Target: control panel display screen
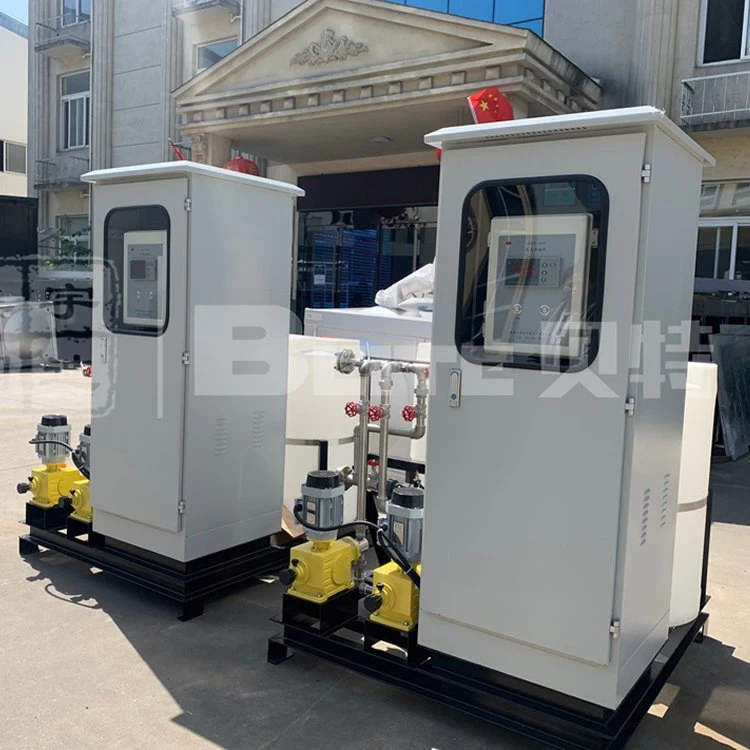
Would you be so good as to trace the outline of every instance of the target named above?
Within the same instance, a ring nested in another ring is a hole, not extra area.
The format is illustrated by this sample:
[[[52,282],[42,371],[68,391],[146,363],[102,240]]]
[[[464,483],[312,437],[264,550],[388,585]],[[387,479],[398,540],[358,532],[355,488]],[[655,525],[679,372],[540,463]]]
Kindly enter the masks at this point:
[[[545,215],[531,217],[505,217],[492,219],[487,306],[485,322],[485,350],[495,353],[566,357],[577,357],[580,352],[586,300],[587,261],[591,235],[589,214]]]
[[[162,231],[153,232],[126,232],[124,238],[124,246],[127,270],[124,281],[124,322],[131,325],[150,326],[157,327],[163,325],[165,321],[167,260],[166,249],[167,233]]]
[[[506,264],[504,282],[506,286],[543,286],[549,288],[559,286],[559,278],[560,258],[550,258],[544,259],[513,256],[506,259]],[[513,246],[513,240],[507,238],[506,245]]]

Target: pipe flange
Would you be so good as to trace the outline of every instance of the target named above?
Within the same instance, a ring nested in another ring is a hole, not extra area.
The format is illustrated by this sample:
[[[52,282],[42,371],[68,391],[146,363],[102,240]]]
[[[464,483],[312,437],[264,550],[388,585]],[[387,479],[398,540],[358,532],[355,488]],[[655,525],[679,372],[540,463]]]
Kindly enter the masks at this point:
[[[336,362],[335,369],[344,374],[350,374],[357,368],[357,358],[355,353],[350,349],[344,349],[336,355]]]

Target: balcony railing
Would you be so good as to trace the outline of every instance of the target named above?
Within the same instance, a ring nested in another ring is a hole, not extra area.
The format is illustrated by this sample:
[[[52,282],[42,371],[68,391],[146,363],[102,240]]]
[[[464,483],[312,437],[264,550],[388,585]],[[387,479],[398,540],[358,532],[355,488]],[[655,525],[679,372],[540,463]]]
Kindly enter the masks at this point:
[[[687,79],[682,81],[681,124],[685,126],[699,128],[708,126],[717,127],[729,127],[740,122],[750,121],[750,70],[744,72],[716,75]]]
[[[37,160],[36,163],[34,188],[39,190],[72,187],[82,187],[81,175],[89,170],[89,156],[76,156],[65,154],[59,154],[51,158]]]
[[[43,52],[55,57],[61,57],[76,51],[89,52],[91,47],[91,38],[90,20],[88,16],[71,13],[36,22],[35,52]]]

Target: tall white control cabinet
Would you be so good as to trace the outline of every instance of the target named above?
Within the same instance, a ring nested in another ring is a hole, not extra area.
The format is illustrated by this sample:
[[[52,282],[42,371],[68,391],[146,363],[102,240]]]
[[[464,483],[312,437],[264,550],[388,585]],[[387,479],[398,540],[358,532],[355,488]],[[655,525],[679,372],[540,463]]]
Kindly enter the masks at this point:
[[[431,649],[610,709],[617,707],[667,640],[687,351],[684,323],[690,319],[701,170],[712,158],[657,109],[642,108],[445,129],[427,136],[426,143],[442,148],[432,371],[419,641]]]
[[[93,172],[83,177],[93,185],[94,318],[92,432],[92,479],[93,529],[107,537],[184,563],[279,531],[282,503],[289,317],[290,265],[294,204],[301,191],[295,186],[183,161]]]

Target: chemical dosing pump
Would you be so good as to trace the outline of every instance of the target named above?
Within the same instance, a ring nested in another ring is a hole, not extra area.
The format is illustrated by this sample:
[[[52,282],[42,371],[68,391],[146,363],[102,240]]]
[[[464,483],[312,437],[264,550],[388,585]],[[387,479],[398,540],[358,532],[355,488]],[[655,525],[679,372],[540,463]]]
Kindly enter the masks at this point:
[[[357,358],[353,352],[346,350],[338,354],[336,369],[345,374],[358,370],[361,384],[360,402],[345,404],[346,414],[360,419],[354,431],[354,467],[340,471],[314,471],[309,473],[294,509],[295,519],[306,529],[308,541],[293,548],[290,553],[290,566],[280,574],[280,582],[289,587],[286,596],[322,605],[349,592],[362,596],[371,622],[401,631],[411,631],[418,621],[424,491],[421,486],[395,484],[387,478],[389,436],[396,435],[418,439],[424,435],[425,427],[428,366],[424,364]],[[397,371],[416,375],[416,405],[403,409],[415,423],[411,430],[396,430],[390,427],[392,375]],[[379,470],[375,482],[369,482],[368,441],[370,433],[379,433]],[[388,560],[366,574],[364,553],[371,546],[365,535],[366,530]],[[344,491],[349,486],[357,486],[357,521],[344,525]],[[377,524],[365,519],[368,490],[373,492],[381,516]],[[371,374],[380,371],[380,405],[371,403]],[[354,529],[354,537],[337,535],[347,529]],[[356,599],[352,605],[356,615]]]
[[[70,444],[71,428],[65,415],[52,414],[42,416],[34,437],[31,441],[43,466],[32,470],[27,482],[18,483],[16,491],[20,494],[32,493],[28,504],[43,511],[64,510],[72,507],[72,516],[81,522],[90,523],[92,518],[89,489],[91,436],[90,424],[86,426],[79,438],[78,446],[74,449]],[[68,453],[71,457],[74,466],[67,465]]]

